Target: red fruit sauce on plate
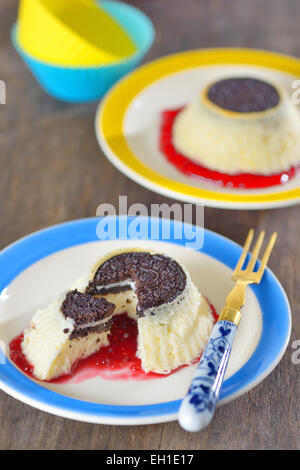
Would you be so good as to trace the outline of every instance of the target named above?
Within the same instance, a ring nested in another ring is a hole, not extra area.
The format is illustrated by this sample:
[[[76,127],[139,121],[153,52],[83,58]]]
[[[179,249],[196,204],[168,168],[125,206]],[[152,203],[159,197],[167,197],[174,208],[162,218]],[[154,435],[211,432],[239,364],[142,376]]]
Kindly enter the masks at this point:
[[[220,186],[234,188],[245,189],[264,188],[284,184],[291,180],[300,169],[300,165],[296,167],[292,167],[288,170],[281,173],[266,176],[266,175],[244,173],[231,175],[209,169],[190,159],[177,151],[174,146],[172,140],[173,125],[176,117],[183,108],[183,107],[173,110],[162,111],[159,143],[160,149],[170,163],[171,163],[182,173],[189,176],[196,176],[214,183]]]
[[[146,373],[142,370],[140,359],[136,357],[137,343],[137,322],[124,313],[113,316],[113,321],[109,336],[109,345],[102,348],[97,352],[87,358],[77,361],[73,366],[72,373],[49,381],[52,383],[79,383],[86,379],[98,376],[111,380],[145,380],[165,377],[166,375],[151,373]],[[23,338],[23,333],[11,341],[9,346],[11,360],[27,375],[34,378],[33,369],[32,365],[28,362],[22,351],[21,346]],[[209,304],[215,321],[217,320],[218,316],[215,309],[212,304]],[[199,362],[200,355],[194,362]]]

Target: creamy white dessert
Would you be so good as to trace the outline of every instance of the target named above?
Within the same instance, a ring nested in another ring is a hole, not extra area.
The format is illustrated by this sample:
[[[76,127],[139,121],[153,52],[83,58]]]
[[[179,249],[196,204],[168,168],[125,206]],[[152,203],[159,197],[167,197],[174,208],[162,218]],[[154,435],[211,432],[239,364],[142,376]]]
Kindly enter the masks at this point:
[[[213,325],[213,317],[209,305],[192,281],[187,269],[174,260],[164,255],[157,253],[133,250],[123,251],[111,253],[98,261],[91,271],[88,291],[94,295],[104,295],[106,299],[116,305],[115,313],[121,313],[127,311],[129,315],[137,320],[138,326],[138,347],[137,354],[141,361],[143,370],[164,374],[182,365],[191,363],[204,348]]]
[[[46,307],[37,311],[24,333],[24,337],[21,347],[27,359],[32,366],[35,377],[42,380],[49,380],[71,372],[73,364],[78,360],[89,356],[108,343],[107,337],[110,329],[114,306],[103,299],[96,299],[89,295],[82,294],[73,289],[64,296],[60,296]]]
[[[34,375],[41,380],[48,380],[71,372],[73,366],[78,360],[89,356],[108,344],[108,336],[113,315],[125,312],[137,321],[138,329],[138,342],[137,355],[141,360],[142,369],[146,372],[150,371],[165,374],[182,365],[191,363],[204,348],[213,325],[213,316],[209,305],[193,283],[187,270],[175,260],[162,254],[136,250],[122,250],[117,252],[110,253],[96,263],[88,274],[82,278],[65,294],[56,299],[46,307],[37,311],[30,324],[25,330],[22,349],[28,361],[32,364]]]
[[[228,174],[250,173],[255,174],[270,175],[280,173],[300,164],[300,114],[298,108],[292,104],[287,92],[281,86],[264,82],[255,78],[236,77],[232,79],[221,80],[207,86],[196,100],[187,105],[175,118],[173,129],[173,144],[178,152],[210,169]]]

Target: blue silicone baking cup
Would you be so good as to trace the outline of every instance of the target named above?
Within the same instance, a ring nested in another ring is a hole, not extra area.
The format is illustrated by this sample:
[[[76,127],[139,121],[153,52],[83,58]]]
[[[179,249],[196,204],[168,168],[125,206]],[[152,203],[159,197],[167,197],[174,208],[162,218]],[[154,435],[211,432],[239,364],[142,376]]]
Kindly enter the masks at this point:
[[[40,85],[47,93],[57,99],[68,102],[83,102],[92,101],[100,99],[113,84],[122,77],[131,71],[139,64],[150,48],[153,42],[155,34],[154,26],[148,17],[139,10],[132,6],[116,1],[100,1],[99,4],[115,19],[120,23],[130,36],[136,45],[136,52],[126,59],[112,65],[85,67],[74,67],[60,66],[38,60],[24,50],[19,43],[17,37],[18,23],[14,24],[11,34],[12,41],[15,48],[30,70]]]

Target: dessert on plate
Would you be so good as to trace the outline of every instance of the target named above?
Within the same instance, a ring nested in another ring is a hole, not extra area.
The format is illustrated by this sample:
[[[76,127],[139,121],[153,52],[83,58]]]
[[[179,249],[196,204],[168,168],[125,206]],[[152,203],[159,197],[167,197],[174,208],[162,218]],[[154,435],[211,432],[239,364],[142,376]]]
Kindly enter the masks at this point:
[[[108,344],[108,338],[113,316],[125,312],[137,321],[138,333],[137,344],[137,355],[140,359],[142,368],[145,372],[168,373],[182,365],[191,363],[204,348],[210,333],[214,321],[210,306],[205,298],[198,291],[185,267],[164,254],[134,249],[112,252],[97,261],[88,274],[83,277],[65,294],[57,298],[45,308],[38,310],[25,330],[21,347],[26,358],[33,367],[34,376],[42,380],[50,380],[56,377],[70,373],[74,364],[80,359],[87,357]]]
[[[27,360],[33,367],[34,376],[42,380],[47,380],[70,373],[73,365],[79,358],[84,359],[109,343],[107,337],[110,329],[112,316],[115,306],[102,298],[97,298],[74,289],[59,297],[44,308],[38,310],[25,330],[21,348]]]
[[[170,132],[163,136],[161,147],[169,159],[179,168],[187,173],[201,175],[229,186],[244,187],[261,187],[285,182],[295,174],[295,170],[300,164],[300,114],[298,108],[293,105],[285,89],[278,84],[269,82],[255,77],[231,77],[218,80],[205,86],[196,99],[183,108],[176,111],[171,115],[164,116],[163,129]]]

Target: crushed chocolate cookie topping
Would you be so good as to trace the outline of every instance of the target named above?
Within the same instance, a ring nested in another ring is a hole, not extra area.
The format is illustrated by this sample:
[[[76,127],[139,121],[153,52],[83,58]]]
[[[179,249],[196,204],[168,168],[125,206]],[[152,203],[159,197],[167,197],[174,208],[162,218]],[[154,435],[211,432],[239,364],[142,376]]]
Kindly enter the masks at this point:
[[[241,113],[260,112],[275,107],[279,102],[280,97],[276,89],[270,84],[258,79],[250,78],[228,78],[214,83],[208,90],[207,96],[211,102],[224,109]]]
[[[97,286],[101,286],[102,290],[107,285],[106,293],[112,292],[108,285],[128,280],[134,282],[138,303],[137,309],[140,316],[149,308],[156,307],[174,300],[180,294],[184,291],[186,284],[186,276],[183,270],[175,260],[160,254],[153,254],[145,252],[129,252],[114,256],[103,263],[97,271],[93,280],[89,283],[86,292],[94,295],[98,293]]]
[[[116,306],[103,298],[96,298],[89,294],[85,293],[81,293],[76,290],[72,291],[68,292],[62,304],[61,309],[62,312],[65,317],[73,319],[75,327],[81,327],[81,330],[86,325],[92,324],[111,317]]]

